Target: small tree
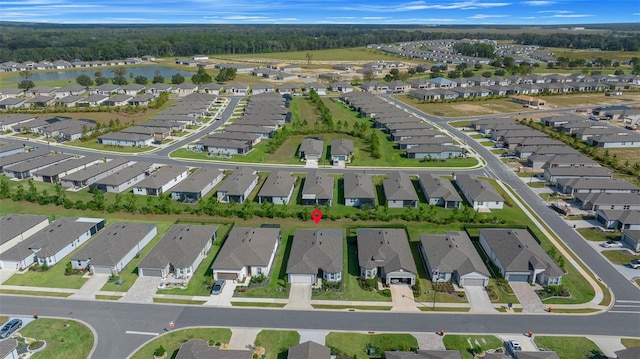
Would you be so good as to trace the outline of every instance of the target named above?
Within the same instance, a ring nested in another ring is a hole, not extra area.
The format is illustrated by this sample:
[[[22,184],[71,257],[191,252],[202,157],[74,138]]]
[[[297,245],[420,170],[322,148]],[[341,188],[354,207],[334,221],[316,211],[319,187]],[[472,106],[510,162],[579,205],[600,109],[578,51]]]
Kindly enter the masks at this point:
[[[159,347],[154,350],[154,356],[160,357],[166,354],[166,350],[161,344]]]
[[[76,79],[76,83],[77,83],[82,86],[87,87],[92,86],[94,82],[88,75],[86,75],[82,74],[84,75],[79,75]]]
[[[313,58],[313,53],[309,52],[308,51],[305,55],[305,57],[307,61],[307,67],[310,67],[311,62]]]
[[[148,83],[148,79],[145,76],[139,75],[135,77],[134,82],[137,84],[141,85],[145,85]]]
[[[23,90],[27,90],[31,88],[35,87],[35,83],[31,80],[23,80],[18,84],[18,88]]]
[[[171,81],[172,84],[180,84],[184,83],[185,79],[180,73],[177,73],[172,76]]]

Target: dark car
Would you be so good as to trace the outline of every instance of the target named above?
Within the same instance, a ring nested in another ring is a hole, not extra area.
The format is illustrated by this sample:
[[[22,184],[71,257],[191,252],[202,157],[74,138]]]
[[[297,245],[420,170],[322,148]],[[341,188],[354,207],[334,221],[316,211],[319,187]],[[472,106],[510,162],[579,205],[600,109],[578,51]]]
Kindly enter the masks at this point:
[[[213,295],[217,295],[221,293],[224,287],[226,281],[224,280],[217,280],[213,286],[211,290],[211,294]]]
[[[22,327],[22,320],[18,319],[13,319],[5,324],[0,331],[0,339],[4,339],[9,337],[16,331]]]

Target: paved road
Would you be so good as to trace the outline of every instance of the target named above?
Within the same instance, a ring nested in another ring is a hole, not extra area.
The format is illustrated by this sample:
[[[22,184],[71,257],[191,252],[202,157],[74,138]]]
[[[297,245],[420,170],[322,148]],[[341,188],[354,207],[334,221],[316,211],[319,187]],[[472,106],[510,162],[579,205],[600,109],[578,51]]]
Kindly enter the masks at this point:
[[[505,314],[495,315],[416,313],[312,311],[287,310],[285,316],[282,309],[216,308],[189,306],[126,303],[102,301],[98,302],[65,299],[9,296],[1,296],[0,301],[0,311],[5,314],[30,316],[35,310],[42,316],[74,317],[83,320],[94,327],[99,335],[98,344],[93,359],[123,358],[153,336],[125,333],[129,331],[153,333],[162,333],[170,321],[174,321],[177,328],[189,326],[251,327],[370,331],[433,332],[441,329],[452,332],[467,333],[524,333],[530,330],[535,333],[556,334],[632,336],[640,336],[640,313],[633,314],[611,313],[582,316]]]

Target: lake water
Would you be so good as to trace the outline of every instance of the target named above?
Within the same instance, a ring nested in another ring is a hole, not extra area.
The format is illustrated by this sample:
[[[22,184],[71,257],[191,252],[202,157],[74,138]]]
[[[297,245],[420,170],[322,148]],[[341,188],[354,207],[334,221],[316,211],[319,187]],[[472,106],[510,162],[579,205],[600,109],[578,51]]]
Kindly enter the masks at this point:
[[[102,77],[112,78],[114,75],[111,67],[95,67],[93,68],[52,72],[41,72],[34,70],[31,75],[31,80],[36,83],[40,81],[69,80],[73,81],[80,75],[86,75],[94,79],[97,71],[102,72]],[[191,72],[162,66],[134,66],[132,67],[126,67],[127,71],[126,78],[129,79],[129,73],[132,72],[136,76],[142,75],[151,81],[155,75],[155,71],[160,71],[160,75],[164,77],[167,81],[178,72],[186,78],[189,78],[196,73],[197,69]],[[20,76],[15,78],[7,79],[7,81],[19,82],[23,80]]]

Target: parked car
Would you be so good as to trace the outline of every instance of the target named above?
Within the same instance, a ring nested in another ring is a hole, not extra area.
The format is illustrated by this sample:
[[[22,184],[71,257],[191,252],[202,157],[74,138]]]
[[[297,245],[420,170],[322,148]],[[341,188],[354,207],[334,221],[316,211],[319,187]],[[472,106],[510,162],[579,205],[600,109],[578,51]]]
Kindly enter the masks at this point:
[[[634,269],[640,269],[640,260],[634,260],[629,263],[629,266]]]
[[[602,243],[599,245],[605,248],[622,248],[623,246],[623,244],[619,241],[614,241],[610,240]]]
[[[13,319],[5,324],[0,331],[0,339],[4,339],[9,337],[16,331],[22,327],[22,320],[18,319]]]
[[[511,353],[515,358],[517,350],[518,351],[522,351],[522,348],[520,344],[517,340],[513,339],[512,340],[508,340],[505,344],[505,346],[509,353]]]
[[[226,281],[224,280],[217,280],[213,286],[211,290],[211,294],[213,295],[217,295],[221,293],[224,287]]]

